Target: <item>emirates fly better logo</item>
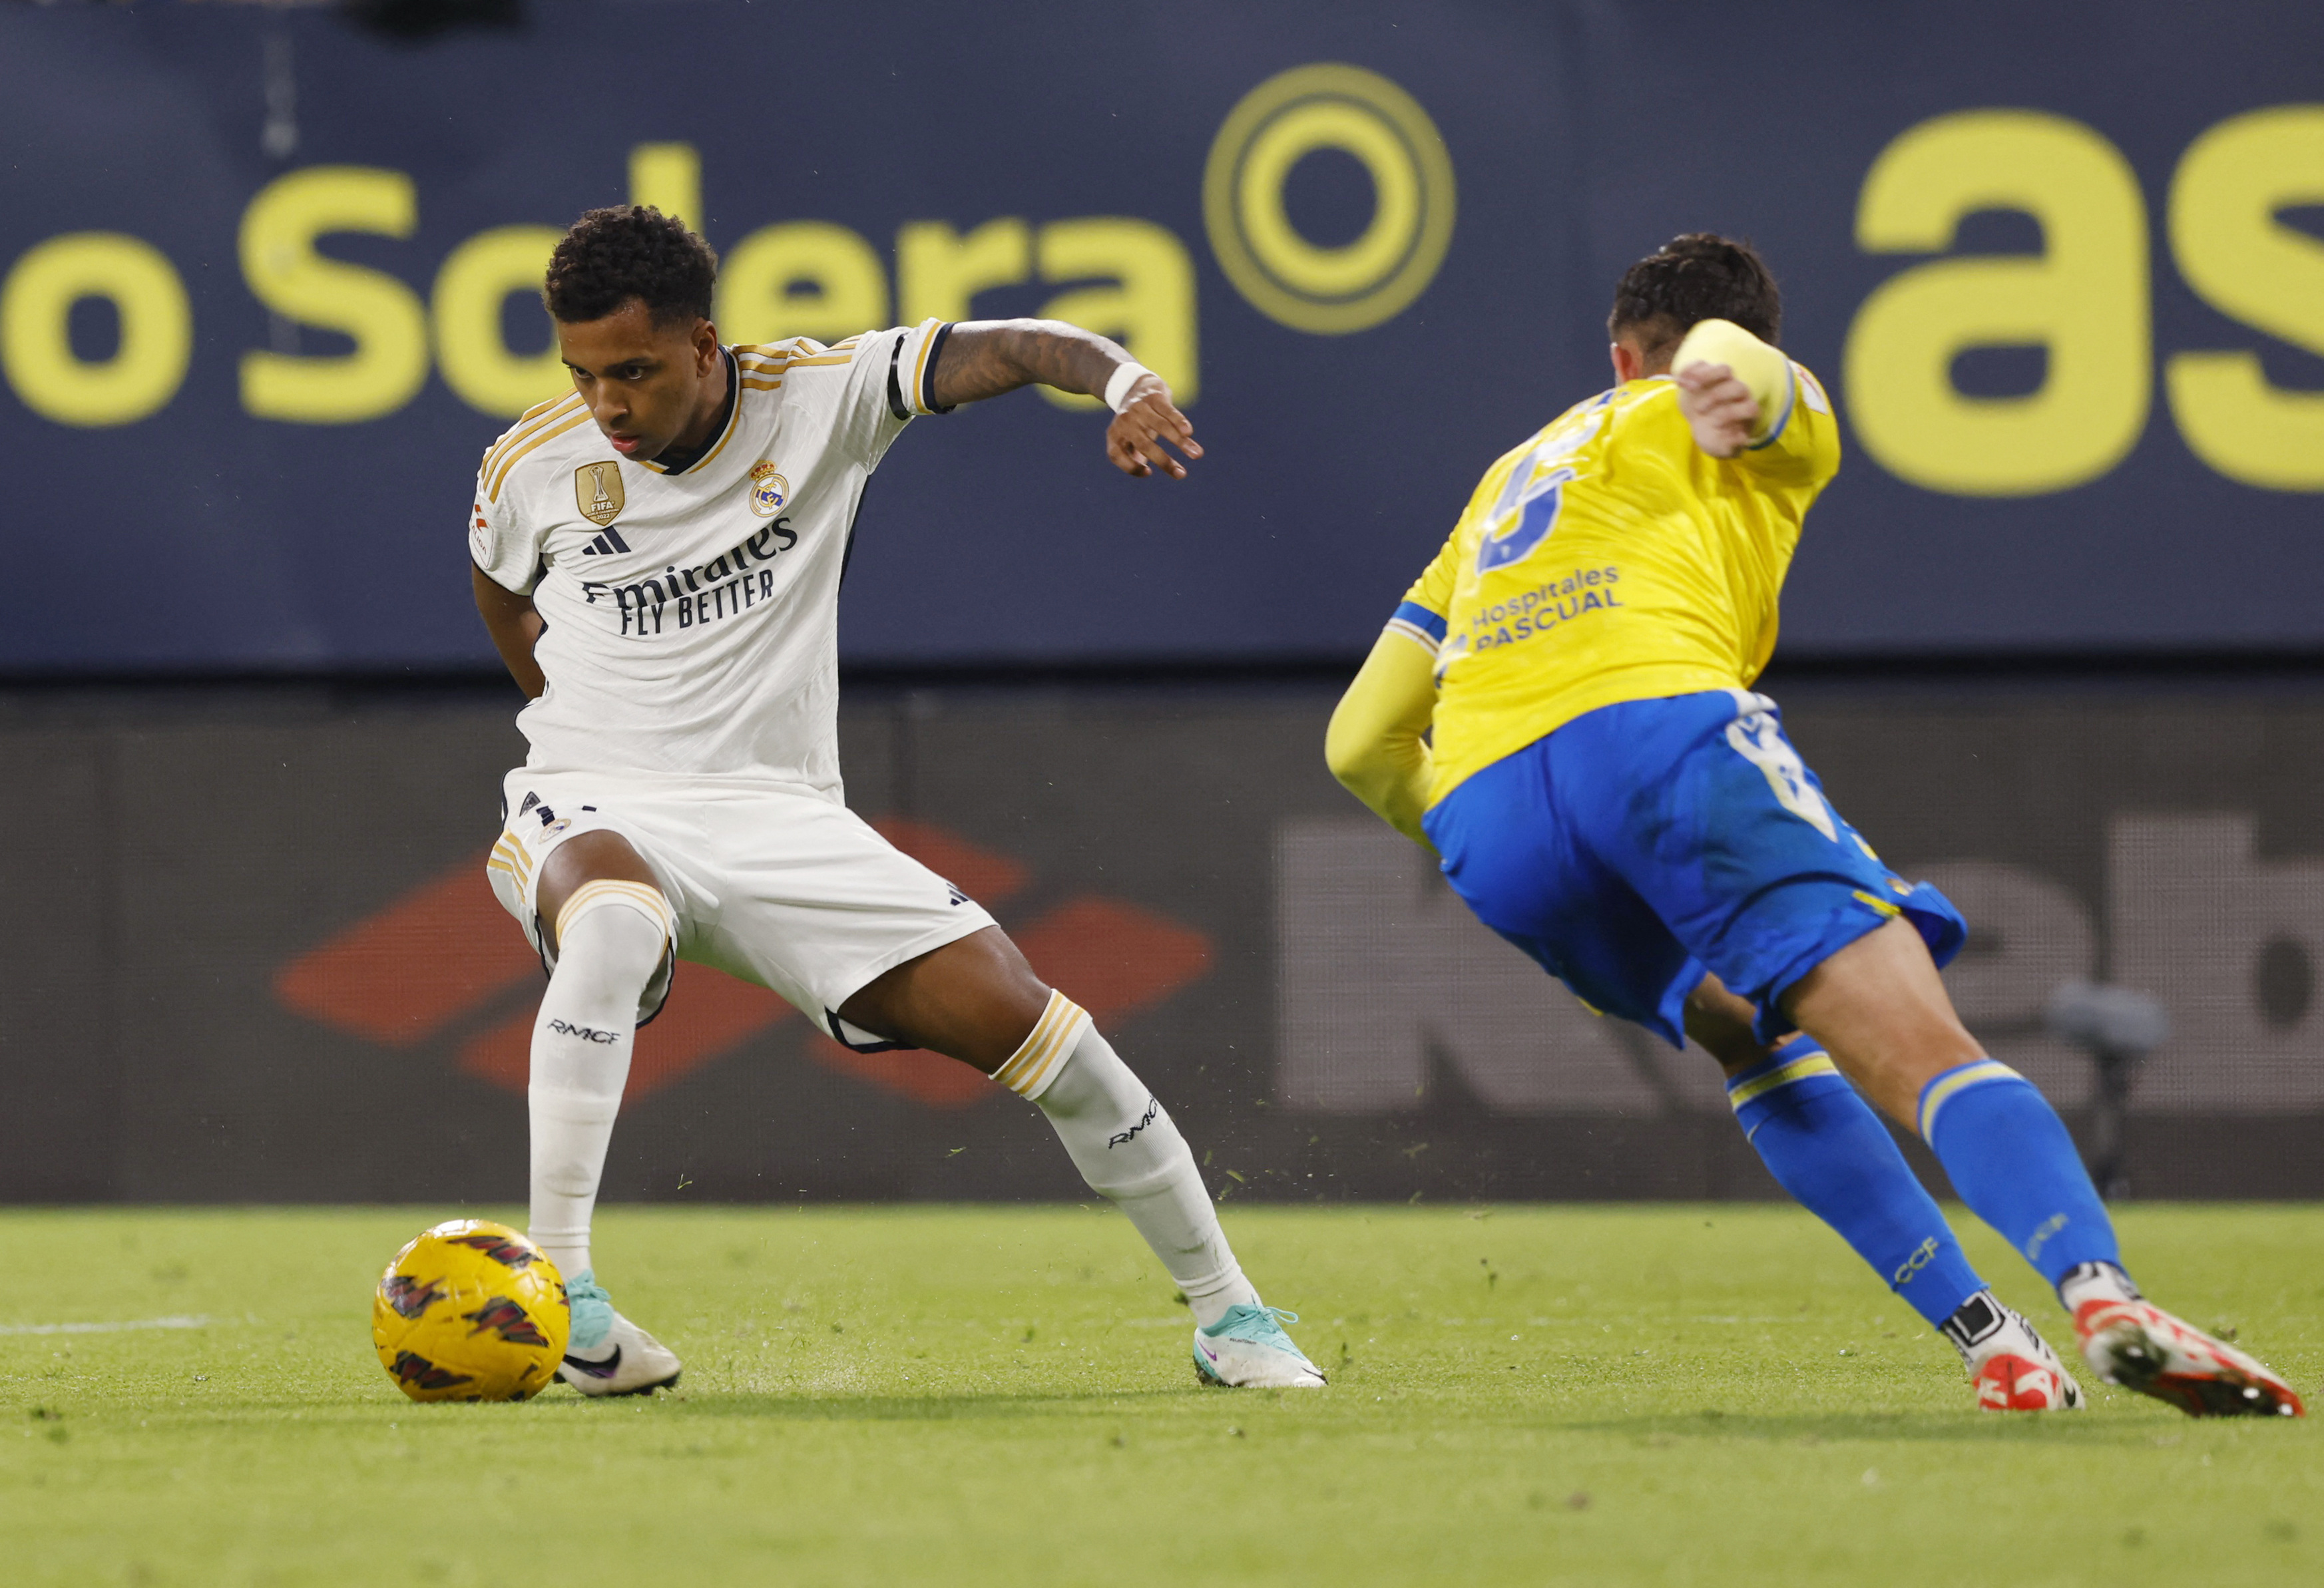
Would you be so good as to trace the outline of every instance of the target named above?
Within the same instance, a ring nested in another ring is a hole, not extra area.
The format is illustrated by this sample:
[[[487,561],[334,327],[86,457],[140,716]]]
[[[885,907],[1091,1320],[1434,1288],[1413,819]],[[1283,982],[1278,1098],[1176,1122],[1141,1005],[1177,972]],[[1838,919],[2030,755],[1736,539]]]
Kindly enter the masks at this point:
[[[383,1047],[438,1054],[456,1069],[521,1096],[524,1095],[541,969],[519,929],[490,894],[481,854],[460,861],[280,968],[272,983],[278,1002],[304,1017]],[[1157,1004],[1208,972],[1213,957],[1208,938],[1186,924],[1126,901],[1084,893],[1065,896],[1010,932],[1036,970],[1103,1023],[1118,1022]],[[685,966],[669,1010],[638,1034],[626,1097],[632,1103],[777,1032],[798,1015],[775,994],[699,966]],[[970,1067],[922,1051],[854,1053],[800,1021],[800,1051],[810,1060],[933,1108],[965,1108],[1000,1092]],[[892,842],[999,914],[999,907],[1028,892],[1034,880],[1026,865],[931,824],[889,819],[872,823]]]

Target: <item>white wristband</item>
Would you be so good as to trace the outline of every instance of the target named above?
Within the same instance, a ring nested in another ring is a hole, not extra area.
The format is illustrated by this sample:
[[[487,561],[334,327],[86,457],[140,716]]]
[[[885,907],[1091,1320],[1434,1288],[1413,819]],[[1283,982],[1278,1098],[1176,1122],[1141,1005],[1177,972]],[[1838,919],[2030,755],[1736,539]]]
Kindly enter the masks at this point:
[[[1151,373],[1145,366],[1133,361],[1118,365],[1108,381],[1102,399],[1109,408],[1117,413],[1120,412],[1126,402],[1128,390],[1139,377]]]

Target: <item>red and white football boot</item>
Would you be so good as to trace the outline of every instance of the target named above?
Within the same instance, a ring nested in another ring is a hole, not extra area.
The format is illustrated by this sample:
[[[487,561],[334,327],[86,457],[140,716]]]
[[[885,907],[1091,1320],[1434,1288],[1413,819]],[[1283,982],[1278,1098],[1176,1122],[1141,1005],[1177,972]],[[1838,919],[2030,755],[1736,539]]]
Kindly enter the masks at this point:
[[[2289,1385],[2260,1362],[2139,1298],[2098,1297],[2083,1299],[2073,1316],[2083,1357],[2104,1381],[2166,1401],[2192,1417],[2244,1416],[2304,1416],[2303,1401]]]
[[[1980,1410],[2030,1411],[2080,1409],[2084,1402],[2079,1384],[2065,1370],[2054,1353],[2044,1343],[2039,1358],[2016,1352],[1997,1350],[1978,1364],[1970,1375]]]
[[[2030,1321],[1985,1291],[1965,1302],[1942,1330],[1960,1352],[1981,1410],[2027,1411],[2078,1409],[2085,1403],[2081,1387]]]

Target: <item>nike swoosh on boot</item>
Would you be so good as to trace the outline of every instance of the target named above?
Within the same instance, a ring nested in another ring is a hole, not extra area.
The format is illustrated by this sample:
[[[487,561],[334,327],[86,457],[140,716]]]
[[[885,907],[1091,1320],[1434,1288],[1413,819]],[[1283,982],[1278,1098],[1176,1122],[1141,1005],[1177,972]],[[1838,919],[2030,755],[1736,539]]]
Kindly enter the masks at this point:
[[[616,1344],[610,1356],[601,1361],[591,1361],[567,1354],[563,1359],[565,1364],[571,1369],[601,1379],[610,1379],[618,1372],[622,1360],[622,1347]]]

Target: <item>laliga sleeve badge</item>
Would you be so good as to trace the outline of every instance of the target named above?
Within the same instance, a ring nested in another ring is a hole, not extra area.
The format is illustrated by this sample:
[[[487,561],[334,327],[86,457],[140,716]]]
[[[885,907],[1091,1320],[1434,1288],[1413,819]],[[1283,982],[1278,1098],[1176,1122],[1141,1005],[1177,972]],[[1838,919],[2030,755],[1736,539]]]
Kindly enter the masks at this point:
[[[789,500],[790,488],[787,479],[769,462],[762,460],[753,465],[750,473],[752,485],[750,498],[752,511],[762,518],[771,518],[783,509]]]
[[[619,465],[611,460],[584,464],[575,470],[576,503],[582,515],[602,528],[610,526],[625,506],[625,493]]]

